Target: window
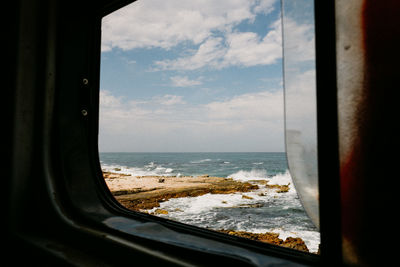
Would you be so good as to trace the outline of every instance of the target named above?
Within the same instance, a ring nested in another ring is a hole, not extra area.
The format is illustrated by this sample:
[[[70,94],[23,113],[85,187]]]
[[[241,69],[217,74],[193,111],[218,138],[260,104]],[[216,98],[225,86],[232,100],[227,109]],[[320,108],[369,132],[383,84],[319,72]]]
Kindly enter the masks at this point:
[[[128,209],[216,231],[293,247],[300,241],[285,237],[303,238],[310,252],[317,253],[319,244],[319,232],[304,210],[296,193],[286,159],[284,133],[284,96],[282,86],[282,51],[281,8],[279,1],[206,2],[200,1],[137,1],[102,18],[99,151],[106,184],[117,200]],[[310,1],[304,1],[300,10],[290,3],[284,5],[285,40],[286,136],[290,166],[294,171],[296,184],[308,213],[317,226],[319,222],[316,196],[317,188],[315,83],[313,10]],[[303,177],[311,179],[304,184]],[[302,106],[296,104],[300,97]]]
[[[318,166],[320,201],[321,257],[314,255],[220,233],[142,213],[132,212],[118,204],[107,188],[102,174],[98,152],[99,92],[101,34],[101,18],[125,5],[127,1],[106,0],[98,2],[80,1],[78,5],[70,1],[20,1],[12,8],[17,14],[12,27],[6,27],[7,33],[16,30],[7,41],[15,48],[9,50],[12,57],[5,59],[16,73],[10,78],[16,90],[9,101],[14,106],[6,113],[11,115],[6,122],[6,129],[13,140],[6,145],[6,151],[10,151],[11,163],[6,174],[6,236],[8,248],[24,253],[24,257],[13,259],[19,261],[27,259],[42,264],[50,259],[54,265],[64,264],[83,265],[121,265],[127,262],[144,262],[150,265],[178,264],[183,265],[237,264],[246,265],[287,265],[299,263],[341,266],[341,244],[339,199],[337,198],[338,162],[337,126],[336,122],[337,110],[336,96],[334,7],[326,1],[315,3],[316,13],[316,59],[317,100]],[[354,227],[375,225],[383,226],[381,218],[354,223]],[[374,203],[383,203],[375,196],[381,192],[374,192]],[[254,10],[267,2],[257,1]],[[342,17],[352,18],[347,11]],[[352,50],[346,45],[344,49],[348,52]],[[387,247],[382,246],[381,252]]]

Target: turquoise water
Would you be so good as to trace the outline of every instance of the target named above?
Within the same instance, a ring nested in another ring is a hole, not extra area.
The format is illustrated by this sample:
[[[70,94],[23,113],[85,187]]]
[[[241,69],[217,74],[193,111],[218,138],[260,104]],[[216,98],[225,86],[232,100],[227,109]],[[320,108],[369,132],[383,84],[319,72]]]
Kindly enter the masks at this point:
[[[269,232],[275,232],[280,234],[280,238],[284,239],[288,236],[301,237],[306,243],[311,252],[317,252],[320,239],[319,233],[305,212],[299,200],[288,170],[286,157],[285,153],[275,152],[277,153],[100,153],[101,166],[105,170],[131,174],[133,176],[153,175],[174,176],[195,176],[207,174],[211,176],[228,177],[241,181],[260,180],[268,180],[270,184],[290,184],[290,190],[286,193],[277,193],[273,190],[268,190],[261,186],[257,191],[244,193],[252,199],[242,199],[242,193],[228,194],[207,194],[202,196],[172,199],[162,203],[160,208],[168,211],[168,215],[159,215],[166,218],[188,224],[216,230],[225,229],[258,233]]]

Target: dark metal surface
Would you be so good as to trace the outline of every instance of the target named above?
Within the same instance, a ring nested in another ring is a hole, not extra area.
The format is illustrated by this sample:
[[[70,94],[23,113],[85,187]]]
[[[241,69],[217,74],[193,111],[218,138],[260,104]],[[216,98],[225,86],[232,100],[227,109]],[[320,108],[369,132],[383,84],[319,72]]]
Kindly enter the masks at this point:
[[[14,8],[17,14],[15,40],[10,40],[11,46],[16,45],[15,57],[10,58],[10,66],[15,66],[15,84],[13,84],[12,111],[7,125],[11,139],[6,149],[10,155],[6,186],[7,195],[6,204],[6,226],[8,250],[19,253],[14,259],[14,264],[47,265],[112,266],[125,264],[168,265],[222,265],[262,266],[316,264],[319,257],[300,252],[229,236],[149,216],[136,214],[121,208],[108,191],[102,178],[97,149],[100,39],[100,17],[126,1],[95,2],[87,1],[41,1],[29,0],[19,2]]]

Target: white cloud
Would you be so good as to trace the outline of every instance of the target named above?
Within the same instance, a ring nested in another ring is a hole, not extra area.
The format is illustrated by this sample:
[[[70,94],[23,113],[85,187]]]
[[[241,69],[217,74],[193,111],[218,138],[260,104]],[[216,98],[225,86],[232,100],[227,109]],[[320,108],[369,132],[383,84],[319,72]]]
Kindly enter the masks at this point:
[[[225,1],[203,0],[193,0],[189,1],[175,0],[164,1],[162,0],[147,0],[145,1],[137,1],[103,18],[102,29],[102,52],[108,51],[115,47],[127,50],[135,48],[152,47],[157,47],[168,49],[182,42],[190,42],[194,44],[199,44],[203,42],[213,34],[213,31],[229,31],[236,25],[245,20],[253,20],[257,12],[272,12],[275,0],[266,0],[262,1],[252,0],[235,0]]]
[[[219,37],[215,38],[211,37],[201,44],[198,49],[191,55],[173,59],[164,60],[155,62],[156,70],[194,70],[202,68],[206,66],[210,68],[219,69],[231,66],[239,66],[248,67],[252,66],[273,64],[282,57],[281,32],[280,20],[278,20],[271,25],[271,29],[262,40],[255,32],[236,32],[226,33],[225,38]]]
[[[304,72],[297,72],[290,73],[290,72],[285,75],[285,83],[287,104],[287,111],[290,116],[290,122],[295,123],[303,123],[304,121],[313,120],[315,119],[316,107],[316,90],[315,92],[316,84],[316,74],[315,69],[311,69]]]
[[[217,68],[221,60],[226,52],[226,48],[222,45],[223,38],[209,38],[203,43],[199,47],[197,51],[192,55],[176,59],[159,61],[155,62],[156,69],[163,70],[195,70],[207,66]]]
[[[254,10],[254,12],[257,13],[262,13],[267,14],[273,11],[273,5],[274,1],[268,0],[261,0],[255,5]]]
[[[244,94],[205,104],[189,105],[182,96],[170,94],[154,96],[149,98],[132,101],[114,96],[109,91],[101,91],[100,124],[100,149],[107,149],[107,143],[113,150],[126,151],[154,151],[159,150],[180,151],[250,151],[283,150],[283,95],[281,91],[271,92],[267,91]],[[258,13],[270,14],[278,0],[232,0],[228,1],[200,0],[185,1],[179,0],[148,0],[138,1],[103,18],[102,33],[102,51],[106,52],[116,48],[127,50],[138,48],[160,48],[166,50],[182,44],[181,54],[177,58],[162,59],[153,63],[153,70],[197,70],[203,68],[220,69],[232,66],[246,67],[276,63],[282,57],[280,20],[271,24],[266,34],[261,36],[254,32],[239,32],[235,26],[246,21],[253,23]],[[202,84],[207,78],[196,78],[184,72],[179,72],[170,78],[171,85],[175,87],[188,87]]]
[[[234,27],[244,21],[252,22],[259,13],[267,14],[273,11],[276,0],[238,0],[224,1],[202,0],[183,1],[177,0],[164,1],[156,0],[148,0],[146,1],[139,1],[125,7],[105,17],[102,26],[102,51],[106,52],[116,47],[126,50],[137,48],[150,48],[159,47],[167,50],[179,44],[188,44],[196,46],[194,50],[183,49],[183,54],[190,55],[172,59],[155,61],[153,70],[194,70],[206,67],[217,69],[232,66],[250,66],[272,64],[281,57],[281,37],[280,20],[274,23],[270,32],[263,38],[252,32],[233,32]]]
[[[301,136],[303,142],[315,146],[316,138],[316,87],[315,56],[315,41],[314,26],[309,18],[296,19],[288,13],[283,19],[284,35],[284,49],[285,55],[284,59],[285,73],[285,82],[286,126],[287,130],[301,132]]]
[[[172,95],[166,95],[162,96],[156,96],[152,98],[151,102],[157,104],[169,106],[174,105],[181,104],[185,104],[185,103],[182,98],[183,98],[182,96]]]
[[[299,23],[285,16],[284,21],[284,40],[285,58],[285,62],[287,59],[289,64],[293,64],[297,62],[301,62],[313,60],[315,59],[315,40],[314,25],[310,24]]]
[[[164,112],[160,110],[168,110],[168,115],[175,114],[170,118],[157,117],[159,121],[175,119],[180,120],[185,123],[192,124],[196,122],[202,125],[212,122],[222,124],[226,127],[234,121],[243,123],[244,121],[253,122],[259,122],[278,121],[282,122],[283,118],[283,92],[279,90],[272,92],[268,91],[238,95],[224,100],[215,101],[205,104],[191,105],[183,100],[183,96],[171,95],[155,96],[149,99],[142,101],[135,101],[127,102],[123,101],[121,97],[117,98],[106,91],[101,91],[100,97],[101,109],[101,118],[107,118],[111,121],[124,120],[150,120],[155,119],[154,114],[167,114]],[[108,125],[104,124],[105,128]],[[112,102],[117,99],[118,101]]]
[[[225,65],[236,65],[248,67],[258,65],[266,65],[276,63],[276,61],[282,57],[281,34],[280,19],[273,24],[273,28],[262,40],[255,32],[240,32],[232,33],[227,36],[227,41],[229,45],[227,52],[224,56],[223,63]]]
[[[178,87],[188,87],[193,86],[200,85],[203,83],[199,80],[192,80],[190,79],[186,76],[174,76],[170,77],[173,86]]]
[[[155,114],[166,114],[162,109],[169,110],[177,106],[186,104],[182,96],[174,95],[157,95],[145,100],[126,101],[126,97],[116,97],[106,90],[100,90],[100,118],[104,121],[104,125],[110,130],[117,129],[126,128],[127,121],[135,121],[155,118]],[[118,123],[119,127],[115,127]]]
[[[117,108],[121,106],[121,99],[120,97],[118,98],[114,96],[107,90],[101,90],[100,93],[100,106],[104,108]]]
[[[282,151],[284,146],[283,137],[283,94],[281,90],[273,92],[267,91],[240,95],[227,99],[213,102],[206,104],[191,105],[183,100],[181,96],[168,95],[155,97],[139,102],[128,102],[120,101],[120,106],[115,105],[101,106],[100,115],[100,149],[106,150],[108,145],[115,150],[126,151],[160,151],[168,142],[169,151],[240,151],[251,150],[256,151],[269,150]],[[120,99],[107,93],[101,93],[102,103],[108,103],[110,99]]]
[[[283,94],[281,90],[273,92],[267,91],[256,93],[243,94],[224,101],[218,101],[212,102],[206,105],[206,109],[208,110],[208,117],[215,120],[219,120],[230,121],[234,120],[239,121],[256,121],[266,123],[273,120],[283,122]]]

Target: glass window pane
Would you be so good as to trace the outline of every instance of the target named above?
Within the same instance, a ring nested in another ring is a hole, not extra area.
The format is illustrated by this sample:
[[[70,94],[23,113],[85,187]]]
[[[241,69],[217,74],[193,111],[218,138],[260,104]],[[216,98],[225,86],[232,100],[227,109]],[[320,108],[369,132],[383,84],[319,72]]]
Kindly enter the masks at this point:
[[[318,179],[316,120],[316,92],[315,69],[314,13],[313,6],[315,1],[307,0],[282,0],[283,12],[284,66],[285,108],[286,150],[291,174],[302,203],[308,214],[316,226],[319,227]]]

